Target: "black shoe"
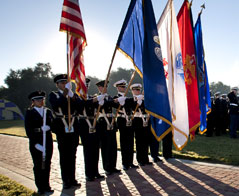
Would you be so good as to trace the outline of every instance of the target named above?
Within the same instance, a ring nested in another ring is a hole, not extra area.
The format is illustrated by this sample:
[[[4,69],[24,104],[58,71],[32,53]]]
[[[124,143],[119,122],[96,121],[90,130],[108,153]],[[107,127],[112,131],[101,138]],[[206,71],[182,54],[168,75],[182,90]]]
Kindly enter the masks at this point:
[[[81,182],[80,184],[77,180],[75,180],[70,184],[73,186],[81,186]]]
[[[147,162],[144,164],[148,165],[152,165],[152,162]]]
[[[161,162],[162,161],[159,157],[155,157],[154,159],[153,157],[153,162],[157,163],[155,162]]]
[[[94,181],[94,178],[92,177],[86,177],[86,181],[90,182]]]
[[[120,173],[121,171],[121,170],[114,168],[113,171],[113,173]]]
[[[214,135],[210,134],[206,134],[206,137],[212,137]]]
[[[70,189],[71,188],[71,184],[69,183],[64,182],[63,185],[63,189]]]
[[[111,171],[105,171],[106,176],[107,175],[110,175],[114,173]]]
[[[125,170],[125,171],[129,169],[129,166],[127,166],[123,165],[123,170]]]
[[[143,163],[139,163],[140,166],[145,166],[145,164]]]
[[[139,166],[132,164],[129,166],[132,168],[139,168]]]
[[[45,189],[45,192],[50,193],[54,193],[54,191],[55,190],[51,189],[51,187],[49,187]]]
[[[38,192],[36,192],[40,195],[46,194],[45,193],[45,191],[43,190],[38,190]]]
[[[97,179],[104,179],[105,177],[105,176],[98,174],[94,177]]]

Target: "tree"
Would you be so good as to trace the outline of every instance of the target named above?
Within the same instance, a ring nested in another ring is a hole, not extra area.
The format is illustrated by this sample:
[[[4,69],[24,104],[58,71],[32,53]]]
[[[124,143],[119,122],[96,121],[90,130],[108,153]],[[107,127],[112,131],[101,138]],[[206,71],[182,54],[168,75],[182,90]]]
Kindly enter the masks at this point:
[[[25,112],[28,107],[29,107],[31,102],[28,99],[28,95],[32,92],[38,90],[43,90],[45,91],[47,95],[54,89],[53,76],[54,76],[52,72],[51,71],[51,67],[49,63],[43,64],[44,63],[39,63],[33,68],[26,68],[21,70],[17,70],[15,71],[11,69],[9,75],[6,77],[5,82],[6,86],[7,84],[7,88],[4,88],[4,87],[0,89],[0,94],[3,98],[11,101],[15,103],[20,108],[22,112]]]
[[[216,82],[212,82],[210,85],[211,95],[212,97],[216,92],[220,92],[222,94],[228,94],[230,91],[231,87],[223,84],[223,83],[219,81],[220,82],[214,83]]]

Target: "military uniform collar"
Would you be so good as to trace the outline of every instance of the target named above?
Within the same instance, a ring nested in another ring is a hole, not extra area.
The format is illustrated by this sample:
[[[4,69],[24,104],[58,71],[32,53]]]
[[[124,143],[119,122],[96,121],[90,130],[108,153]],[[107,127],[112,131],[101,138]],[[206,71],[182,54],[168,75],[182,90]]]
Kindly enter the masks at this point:
[[[58,90],[62,95],[63,93],[63,91],[59,89]]]
[[[43,117],[43,115],[44,107],[38,108],[40,107],[35,107],[34,105],[34,109]]]
[[[118,96],[124,96],[124,93],[120,92],[118,92]]]

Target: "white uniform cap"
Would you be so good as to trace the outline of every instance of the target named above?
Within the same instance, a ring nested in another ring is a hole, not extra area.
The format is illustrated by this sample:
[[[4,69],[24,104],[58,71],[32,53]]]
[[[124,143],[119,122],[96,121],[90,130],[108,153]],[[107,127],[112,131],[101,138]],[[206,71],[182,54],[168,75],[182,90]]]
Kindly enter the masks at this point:
[[[142,85],[139,83],[134,83],[136,84],[132,84],[130,87],[131,90],[138,89],[142,89]]]
[[[127,81],[123,79],[122,79],[118,81],[113,84],[114,87],[121,86],[126,86],[127,85]]]
[[[239,87],[233,87],[232,90],[236,90],[237,92],[238,88]]]

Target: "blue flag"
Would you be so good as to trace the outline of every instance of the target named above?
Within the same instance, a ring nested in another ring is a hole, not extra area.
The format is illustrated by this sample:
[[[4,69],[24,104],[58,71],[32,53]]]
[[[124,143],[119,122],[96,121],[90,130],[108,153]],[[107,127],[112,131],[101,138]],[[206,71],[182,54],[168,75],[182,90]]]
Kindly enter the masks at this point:
[[[136,69],[143,78],[144,90],[144,101],[146,110],[151,116],[152,131],[155,136],[158,140],[162,139],[167,133],[171,131],[171,122],[172,122],[169,102],[165,76],[160,45],[159,44],[159,40],[157,28],[151,0],[144,1],[142,0],[131,0],[125,20],[121,30],[117,44],[118,49],[122,51],[125,55],[129,57],[134,64]]]
[[[207,113],[211,111],[211,104],[209,86],[208,80],[207,71],[204,54],[203,42],[202,35],[201,18],[201,14],[199,14],[194,30],[195,44],[196,55],[197,63],[197,73],[198,85],[199,95],[200,113],[201,111],[200,118],[200,133],[203,134],[207,129]]]

